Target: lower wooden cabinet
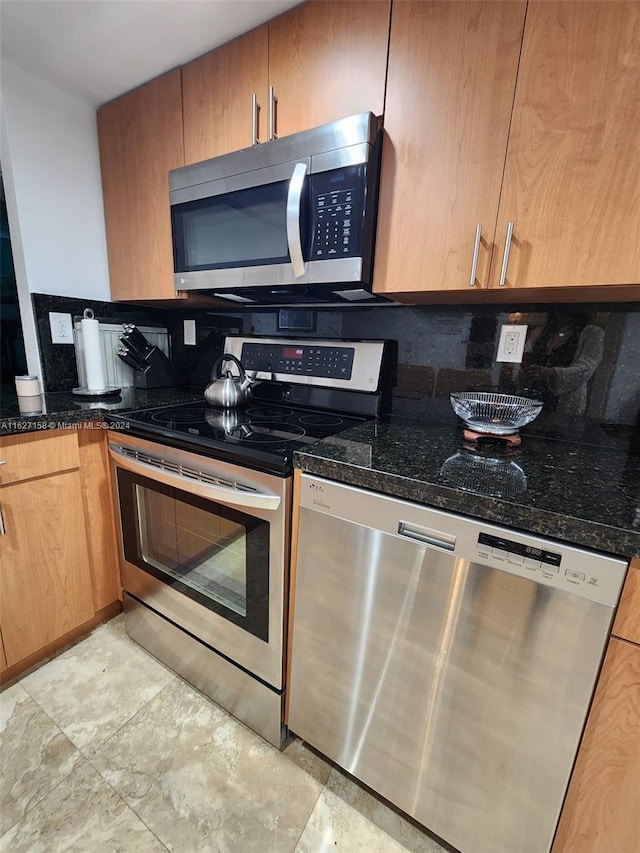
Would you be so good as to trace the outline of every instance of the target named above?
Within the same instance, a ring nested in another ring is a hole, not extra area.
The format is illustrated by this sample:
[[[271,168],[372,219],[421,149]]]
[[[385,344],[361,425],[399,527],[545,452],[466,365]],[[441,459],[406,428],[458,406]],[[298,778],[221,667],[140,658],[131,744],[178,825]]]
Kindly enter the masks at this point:
[[[610,641],[565,801],[552,853],[635,853],[640,850],[640,701],[640,558],[631,562],[622,593]]]
[[[112,503],[110,491],[104,430],[81,429],[6,437],[0,444],[0,457],[3,461],[0,500],[2,531],[0,538],[0,628],[2,639],[1,670],[10,678],[100,622],[112,611],[119,609],[119,584]]]
[[[0,541],[0,551],[3,567],[0,579],[0,621],[8,667],[14,664],[90,619],[94,614],[90,573],[79,470],[62,473],[2,487],[1,501],[5,532]]]
[[[560,822],[552,853],[629,853],[640,850],[640,666],[640,646],[612,637],[607,653]]]

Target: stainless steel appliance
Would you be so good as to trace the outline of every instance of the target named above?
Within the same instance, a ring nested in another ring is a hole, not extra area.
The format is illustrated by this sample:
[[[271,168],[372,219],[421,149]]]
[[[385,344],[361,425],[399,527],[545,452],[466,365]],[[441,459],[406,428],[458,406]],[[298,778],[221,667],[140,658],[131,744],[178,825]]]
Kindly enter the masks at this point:
[[[218,297],[236,302],[274,305],[385,302],[370,293],[376,222],[381,145],[381,120],[368,112],[323,126],[172,171],[169,176],[176,290],[208,290]]]
[[[109,448],[120,531],[120,557],[127,630],[134,639],[271,742],[282,744],[283,660],[289,567],[292,451],[376,415],[382,407],[385,343],[226,337],[225,352],[235,353],[247,367],[274,377],[257,385],[255,398],[245,409],[229,411],[208,406],[204,401],[110,415]]]
[[[290,729],[463,853],[546,853],[551,844],[626,569],[623,561],[303,474],[301,488],[289,724]]]

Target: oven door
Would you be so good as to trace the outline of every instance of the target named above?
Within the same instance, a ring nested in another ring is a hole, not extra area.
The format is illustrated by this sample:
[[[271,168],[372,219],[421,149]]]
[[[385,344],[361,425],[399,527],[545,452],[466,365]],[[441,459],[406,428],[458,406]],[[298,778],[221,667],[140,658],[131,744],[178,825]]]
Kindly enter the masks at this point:
[[[132,437],[116,435],[109,442],[120,529],[120,553],[123,589],[226,657],[279,690],[282,684],[285,581],[288,559],[290,481]]]

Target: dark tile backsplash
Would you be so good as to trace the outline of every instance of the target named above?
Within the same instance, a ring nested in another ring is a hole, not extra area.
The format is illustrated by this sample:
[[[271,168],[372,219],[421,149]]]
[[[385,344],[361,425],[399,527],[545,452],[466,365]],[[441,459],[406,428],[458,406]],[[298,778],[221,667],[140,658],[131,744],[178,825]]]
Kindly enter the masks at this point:
[[[473,307],[467,306],[374,307],[344,310],[318,309],[315,336],[346,338],[392,338],[398,341],[398,380],[395,392],[398,408],[406,409],[403,399],[418,401],[437,396],[446,397],[450,391],[479,389],[541,397],[545,403],[545,410],[571,415],[582,415],[615,425],[636,425],[640,411],[640,303],[619,304],[540,305],[520,306],[511,311],[492,306]],[[502,324],[528,325],[527,344],[522,365],[496,362],[496,355]],[[286,334],[277,331],[278,311],[253,312],[245,321],[245,331],[251,330],[258,334]]]
[[[405,307],[401,306],[316,310],[313,331],[299,333],[298,337],[369,338],[392,338],[398,341],[398,372],[395,397],[398,410],[410,405],[419,411],[420,402],[435,397],[446,397],[451,390],[480,389],[542,397],[547,411],[588,416],[622,430],[636,425],[640,416],[640,303],[618,304],[534,305],[507,310],[492,306]],[[33,301],[43,365],[45,390],[65,391],[77,384],[75,353],[71,345],[52,345],[48,317],[50,311],[66,312],[78,317],[86,307],[92,308],[99,319],[167,327],[170,334],[172,359],[186,372],[190,384],[204,387],[226,333],[238,332],[290,337],[292,333],[278,330],[278,310],[213,312],[202,309],[166,309],[33,294]],[[526,352],[521,366],[495,361],[502,324],[524,324],[528,325]],[[183,319],[196,319],[197,347],[183,346]]]
[[[213,362],[221,352],[225,334],[242,330],[242,320],[235,314],[216,314],[200,310],[196,312],[99,301],[38,294],[33,294],[32,298],[42,364],[44,389],[49,392],[70,390],[78,385],[78,379],[74,346],[66,344],[52,344],[49,316],[50,312],[70,313],[74,320],[82,315],[85,308],[92,308],[97,319],[112,323],[132,323],[142,326],[155,326],[169,329],[171,359],[185,372],[188,384],[204,387],[208,382]],[[184,346],[183,319],[197,319],[197,346]]]

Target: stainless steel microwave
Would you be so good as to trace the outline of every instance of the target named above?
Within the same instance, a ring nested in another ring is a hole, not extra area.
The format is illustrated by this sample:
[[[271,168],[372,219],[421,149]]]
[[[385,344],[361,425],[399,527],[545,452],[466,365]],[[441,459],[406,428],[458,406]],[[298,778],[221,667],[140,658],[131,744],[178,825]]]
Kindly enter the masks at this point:
[[[324,304],[358,304],[387,301],[371,293],[383,121],[370,113],[362,113],[323,126],[169,172],[169,179],[176,291],[202,290],[235,303],[263,305]]]

